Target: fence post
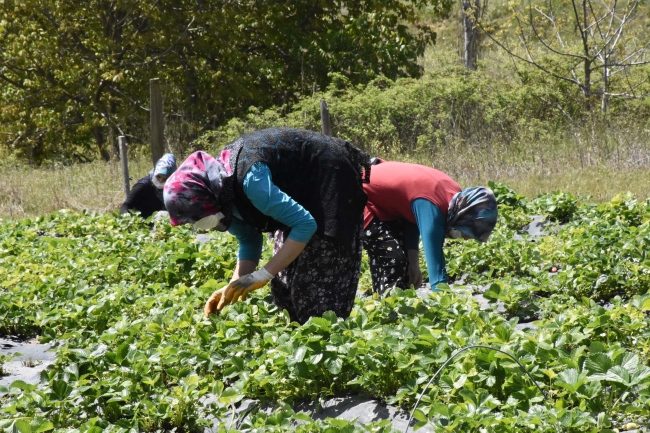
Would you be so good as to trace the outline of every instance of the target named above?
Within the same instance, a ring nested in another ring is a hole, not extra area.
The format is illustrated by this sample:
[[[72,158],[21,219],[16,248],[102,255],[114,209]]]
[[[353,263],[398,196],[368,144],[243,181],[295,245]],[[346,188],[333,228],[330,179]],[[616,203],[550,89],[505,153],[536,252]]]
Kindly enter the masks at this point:
[[[125,197],[128,197],[130,190],[130,182],[128,164],[128,157],[127,155],[128,151],[128,147],[125,136],[119,136],[119,149],[122,168],[123,178],[123,186]]]
[[[324,135],[331,136],[330,118],[329,114],[329,110],[326,101],[323,99],[321,99],[320,104],[321,124],[322,134]]]
[[[155,166],[156,162],[164,155],[164,128],[163,105],[159,82],[159,78],[154,78],[150,80],[150,136],[152,160],[152,165]]]

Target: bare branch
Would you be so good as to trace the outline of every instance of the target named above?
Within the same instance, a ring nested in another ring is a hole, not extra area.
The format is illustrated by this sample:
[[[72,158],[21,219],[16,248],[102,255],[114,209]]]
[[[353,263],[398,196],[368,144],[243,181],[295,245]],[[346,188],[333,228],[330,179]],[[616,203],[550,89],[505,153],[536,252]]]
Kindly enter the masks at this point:
[[[118,131],[120,135],[124,136],[128,135],[127,134],[126,135],[122,129],[121,130],[120,124],[115,121],[109,116],[104,112],[102,110],[99,114],[105,119],[107,123],[112,124]]]
[[[133,106],[148,112],[151,110],[143,106],[139,102],[135,100],[129,95],[123,92],[117,87],[112,84],[113,83],[108,83],[107,88],[110,91],[114,92],[120,96],[121,96],[128,100]]]
[[[636,66],[645,65],[650,63],[650,59],[645,61],[636,62],[622,63],[613,63],[609,64],[609,66],[613,66],[627,68],[634,66]]]
[[[531,26],[533,30],[534,34],[538,41],[540,41],[545,48],[554,53],[562,56],[569,57],[577,58],[583,60],[586,58],[581,55],[577,55],[572,53],[568,53],[557,50],[551,46],[539,35],[532,16],[532,10],[530,13],[530,18]]]
[[[135,10],[136,6],[140,3],[140,0],[136,0],[133,5],[131,9],[127,12],[125,13],[124,17],[116,22],[116,26],[122,26],[125,22],[131,13]],[[114,6],[113,9],[115,8]]]
[[[537,68],[550,75],[558,79],[569,82],[579,87],[584,90],[582,84],[577,80],[560,75],[544,67],[530,58],[531,59],[527,59],[519,55],[508,48],[502,43],[495,38],[488,32],[485,29],[480,22],[478,24],[482,31],[496,44],[507,52],[511,56],[532,65]],[[528,55],[530,56],[528,49],[527,51]]]
[[[600,27],[600,21],[605,19],[604,18],[608,15],[613,16],[613,14],[609,13],[600,18],[598,18],[593,8],[592,3],[591,1],[588,1],[589,7],[591,13],[594,18],[596,27],[600,35],[601,39],[605,39],[606,37]],[[611,18],[610,20],[610,25],[611,23]],[[605,6],[607,9],[606,5]]]
[[[540,96],[539,95],[539,99],[551,106],[559,110],[561,114],[566,117],[569,122],[573,122],[573,120],[571,116],[557,103],[548,101],[544,98]]]

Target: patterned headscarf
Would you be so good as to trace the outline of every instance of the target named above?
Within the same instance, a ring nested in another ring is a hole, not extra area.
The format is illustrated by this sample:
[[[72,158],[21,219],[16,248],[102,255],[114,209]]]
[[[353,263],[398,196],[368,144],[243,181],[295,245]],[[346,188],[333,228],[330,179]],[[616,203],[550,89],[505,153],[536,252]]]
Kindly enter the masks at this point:
[[[232,208],[231,204],[233,191],[232,184],[232,172],[229,161],[231,152],[225,149],[218,160],[203,151],[198,151],[190,155],[167,181],[164,188],[164,200],[165,206],[170,216],[171,225],[191,224],[207,216],[222,212],[224,216],[218,230],[226,230],[231,221],[232,213]]]
[[[450,230],[455,229],[474,239],[478,240],[482,242],[486,242],[497,222],[497,204],[495,196],[491,189],[484,187],[467,188],[454,195],[450,203],[447,217],[446,228],[448,234]]]
[[[170,153],[167,153],[160,158],[157,162],[153,170],[149,171],[149,177],[152,181],[158,174],[164,175],[168,177],[174,173],[177,167],[176,164],[176,160],[174,155]],[[163,201],[163,193],[162,189],[155,188],[156,194],[161,201]]]

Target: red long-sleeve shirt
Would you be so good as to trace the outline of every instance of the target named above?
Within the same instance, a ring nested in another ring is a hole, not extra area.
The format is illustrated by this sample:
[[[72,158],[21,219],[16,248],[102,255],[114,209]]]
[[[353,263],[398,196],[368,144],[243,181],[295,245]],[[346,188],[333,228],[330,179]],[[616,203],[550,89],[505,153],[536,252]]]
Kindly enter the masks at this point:
[[[461,191],[460,186],[447,175],[441,171],[425,166],[416,164],[396,162],[383,162],[377,165],[372,166],[369,184],[364,184],[364,190],[369,197],[364,212],[364,229],[375,217],[382,221],[390,221],[403,218],[416,225],[416,220],[411,207],[413,200],[423,198],[428,200],[435,204],[446,217],[449,203],[455,194]]]

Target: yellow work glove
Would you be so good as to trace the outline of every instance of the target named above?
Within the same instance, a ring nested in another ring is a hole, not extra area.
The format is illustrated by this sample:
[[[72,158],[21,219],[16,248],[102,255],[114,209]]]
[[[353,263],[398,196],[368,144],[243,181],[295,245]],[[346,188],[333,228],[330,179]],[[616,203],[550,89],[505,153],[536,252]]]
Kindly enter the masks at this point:
[[[227,286],[214,292],[206,303],[204,313],[206,317],[221,309],[226,305],[236,302],[241,298],[242,302],[250,292],[266,285],[273,277],[263,266],[261,269],[250,274],[245,275],[232,282]]]
[[[214,292],[210,297],[206,303],[204,309],[204,314],[206,318],[211,314],[216,313],[218,305],[222,298],[227,286]]]

